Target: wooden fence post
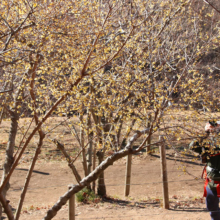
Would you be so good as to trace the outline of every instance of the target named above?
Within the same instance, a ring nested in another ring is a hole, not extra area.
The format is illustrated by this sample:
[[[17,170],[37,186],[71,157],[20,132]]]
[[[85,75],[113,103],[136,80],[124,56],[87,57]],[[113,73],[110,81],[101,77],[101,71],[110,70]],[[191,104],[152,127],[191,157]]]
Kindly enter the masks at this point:
[[[95,144],[93,151],[93,170],[95,170],[96,166],[96,147],[97,147]],[[92,184],[92,189],[94,192],[95,194],[96,181],[94,180]]]
[[[75,193],[69,200],[69,220],[75,220]],[[72,185],[70,185],[69,184],[68,189],[70,189],[74,186]]]
[[[169,201],[168,184],[167,172],[166,159],[166,154],[165,149],[164,138],[161,136],[159,137],[161,142],[162,142],[160,146],[160,155],[161,169],[163,190],[163,208],[168,209],[169,209]]]
[[[151,145],[150,147],[151,141],[151,137],[150,137],[147,142],[147,143],[149,146],[147,148],[147,155],[150,155],[151,153]],[[151,123],[151,114],[150,116],[149,114],[148,119],[147,127],[150,129]]]
[[[126,169],[125,185],[125,196],[128,196],[130,192],[130,188],[131,172],[131,166],[132,158],[132,154],[128,154],[127,158]]]

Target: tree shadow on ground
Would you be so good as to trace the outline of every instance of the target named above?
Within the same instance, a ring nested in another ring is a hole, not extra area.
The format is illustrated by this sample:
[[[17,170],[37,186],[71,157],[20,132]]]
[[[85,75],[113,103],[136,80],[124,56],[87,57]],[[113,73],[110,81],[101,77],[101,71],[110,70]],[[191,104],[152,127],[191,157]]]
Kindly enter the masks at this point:
[[[174,157],[174,156],[170,154],[166,154],[166,159],[169,160],[173,160],[179,162],[183,162],[189,164],[203,167],[204,165],[204,164],[192,161],[189,161],[189,159],[198,159],[198,157],[190,155],[184,155],[185,158],[184,159],[180,157]],[[156,158],[160,158],[160,155],[152,154],[151,155],[151,156]]]
[[[204,208],[204,198],[192,198],[186,199],[179,197],[174,198],[176,199],[170,199],[169,204],[170,207],[169,210],[175,212],[208,212],[206,208]],[[107,197],[102,198],[101,202],[112,204],[110,205],[115,205],[119,207],[136,208],[142,208],[140,209],[149,208],[162,208],[163,206],[163,199],[160,199],[150,198],[146,200],[137,201],[133,200],[129,201],[130,200],[124,200],[107,196]]]
[[[37,170],[33,170],[33,173],[36,173],[44,175],[50,175],[50,173],[38,171]],[[16,170],[28,171],[28,169],[22,168],[17,168]]]
[[[50,175],[50,173],[38,171],[37,170],[33,170],[33,173],[36,173],[44,175]],[[15,170],[29,171],[29,169],[21,168],[16,168]],[[3,170],[3,168],[0,168],[0,170]]]
[[[179,211],[184,212],[208,212],[207,209],[198,207],[189,207],[185,208],[180,208],[176,209],[172,208],[168,210],[177,212]]]
[[[135,201],[129,201],[120,199],[116,199],[111,197],[104,197],[102,200],[103,202],[117,205],[123,207],[137,208],[145,208],[151,206],[156,207],[160,207],[160,201],[156,201],[152,200],[139,202]]]

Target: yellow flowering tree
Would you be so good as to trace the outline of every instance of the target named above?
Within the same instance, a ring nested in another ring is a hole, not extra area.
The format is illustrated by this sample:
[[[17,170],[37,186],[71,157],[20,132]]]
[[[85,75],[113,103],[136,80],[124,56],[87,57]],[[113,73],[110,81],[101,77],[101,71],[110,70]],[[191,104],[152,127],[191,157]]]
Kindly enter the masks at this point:
[[[9,180],[19,161],[34,135],[38,132],[39,140],[15,216],[18,219],[31,174],[43,143],[47,130],[46,126],[47,120],[53,114],[61,116],[73,112],[81,117],[79,125],[86,135],[92,135],[89,141],[97,142],[97,151],[102,153],[103,162],[89,175],[85,171],[85,178],[63,196],[48,212],[44,219],[51,219],[72,195],[98,178],[111,165],[117,160],[129,154],[135,153],[149,146],[148,141],[153,138],[152,145],[160,144],[155,137],[161,134],[169,141],[175,140],[186,134],[192,137],[200,135],[187,123],[193,117],[198,118],[198,108],[213,109],[216,102],[214,95],[210,100],[210,92],[205,90],[207,79],[211,79],[212,73],[209,65],[202,66],[204,58],[211,50],[215,50],[219,41],[218,21],[214,21],[215,14],[214,9],[210,9],[209,20],[204,19],[204,12],[208,6],[204,2],[201,8],[191,0],[167,1],[103,1],[99,2],[82,0],[73,1],[69,0],[65,1],[3,1],[1,5],[0,59],[1,86],[3,91],[12,90],[6,93],[0,93],[0,98],[2,102],[1,111],[7,112],[11,121],[11,127],[6,154],[6,158],[0,190],[0,200],[10,220],[15,218],[6,201],[6,196]],[[32,116],[36,126],[31,130],[29,124],[24,131],[24,138],[19,144],[20,150],[15,156],[14,149],[19,117]],[[196,110],[188,119],[174,120],[182,124],[172,124],[170,120],[176,118],[178,111],[185,109]],[[86,147],[83,143],[83,132],[79,142],[83,152]],[[104,158],[105,152],[111,150],[111,156]],[[138,140],[137,148],[133,150],[133,144]],[[204,69],[209,72],[205,74],[200,73]],[[210,23],[210,18],[213,25],[206,28]],[[87,168],[84,159],[84,170]]]

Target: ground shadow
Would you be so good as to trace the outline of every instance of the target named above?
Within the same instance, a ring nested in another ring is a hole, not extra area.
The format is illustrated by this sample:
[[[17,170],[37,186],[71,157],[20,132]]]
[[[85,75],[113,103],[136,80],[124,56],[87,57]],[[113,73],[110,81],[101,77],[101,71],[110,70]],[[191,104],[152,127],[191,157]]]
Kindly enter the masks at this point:
[[[187,212],[208,212],[207,209],[198,207],[189,207],[185,208],[181,208],[175,209],[172,208],[168,210],[177,212],[179,211],[184,212],[184,211]]]
[[[127,206],[125,207],[136,208],[146,208],[146,206],[160,207],[160,201],[147,201],[141,202],[133,201],[129,201],[120,199],[116,199],[111,197],[104,197],[102,200],[103,202],[113,204],[118,205],[122,207]]]
[[[50,175],[50,173],[38,171],[37,170],[33,170],[34,173],[36,173],[44,175]],[[28,171],[30,169],[20,168],[16,168],[16,170]],[[1,167],[0,170],[3,170]]]
[[[50,175],[50,173],[38,171],[37,170],[33,170],[34,173],[36,173],[44,175]],[[22,168],[17,168],[16,170],[28,171],[28,169]]]
[[[166,159],[169,160],[174,160],[174,161],[187,163],[193,165],[195,165],[203,167],[205,165],[197,162],[191,161],[186,160],[188,159],[183,159],[178,157],[174,157],[174,156],[170,154],[166,154]],[[151,155],[151,156],[156,158],[160,158],[160,155],[152,154]],[[199,158],[191,155],[190,156],[190,158],[194,158],[197,159]],[[185,157],[189,157],[188,155],[185,155]]]

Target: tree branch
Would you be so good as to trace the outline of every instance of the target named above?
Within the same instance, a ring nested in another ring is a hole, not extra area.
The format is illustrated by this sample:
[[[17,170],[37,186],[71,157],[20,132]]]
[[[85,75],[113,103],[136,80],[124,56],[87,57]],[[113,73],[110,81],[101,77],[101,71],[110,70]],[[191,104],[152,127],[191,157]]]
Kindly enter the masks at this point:
[[[219,10],[211,3],[207,0],[202,0],[209,5],[216,11],[219,13],[220,13],[220,10]]]
[[[8,90],[0,91],[0,93],[4,93],[13,91],[13,89]]]
[[[0,200],[2,205],[4,209],[4,211],[6,214],[9,220],[14,220],[14,218],[11,208],[10,208],[8,203],[2,194],[0,192]]]

